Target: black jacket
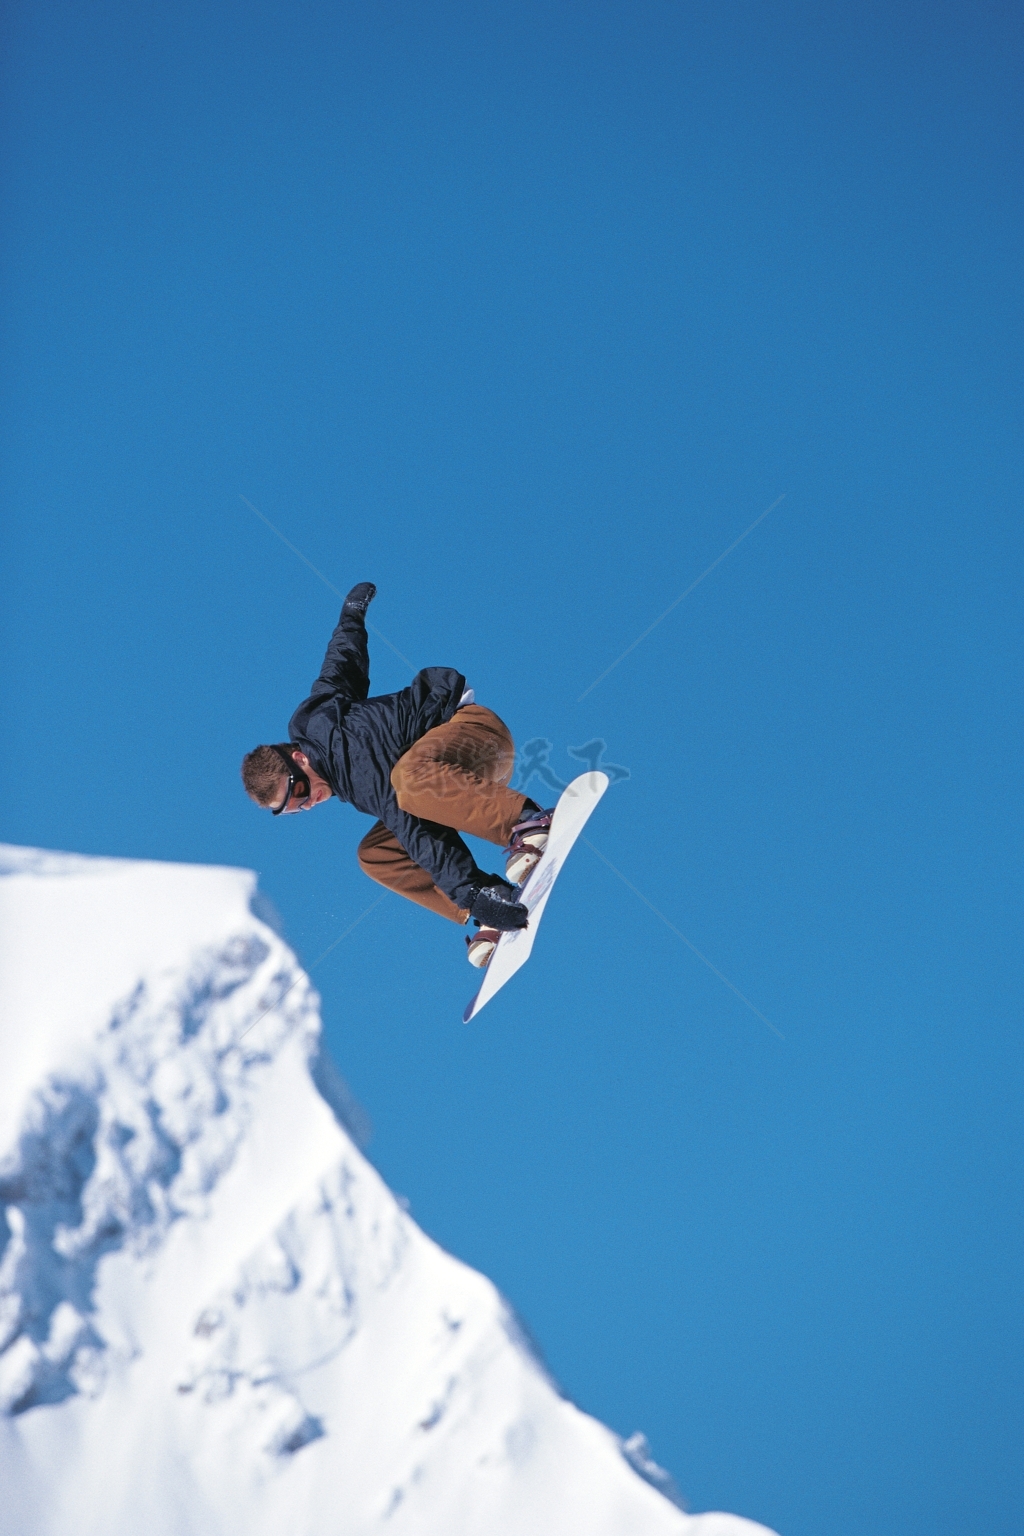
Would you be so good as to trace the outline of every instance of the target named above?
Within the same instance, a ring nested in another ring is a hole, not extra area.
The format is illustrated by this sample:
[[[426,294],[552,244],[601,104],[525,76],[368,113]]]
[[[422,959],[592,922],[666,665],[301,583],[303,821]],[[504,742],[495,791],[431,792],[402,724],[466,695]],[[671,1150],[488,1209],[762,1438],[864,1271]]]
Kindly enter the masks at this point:
[[[396,836],[411,858],[431,875],[436,885],[462,908],[469,908],[476,887],[489,881],[455,830],[402,812],[390,780],[391,769],[412,744],[432,728],[452,719],[465,688],[465,678],[452,668],[428,667],[417,673],[410,686],[396,693],[369,698],[369,665],[367,635],[363,618],[343,612],[309,697],[297,708],[288,725],[291,742],[305,752],[316,772],[328,782],[338,798],[379,819]]]

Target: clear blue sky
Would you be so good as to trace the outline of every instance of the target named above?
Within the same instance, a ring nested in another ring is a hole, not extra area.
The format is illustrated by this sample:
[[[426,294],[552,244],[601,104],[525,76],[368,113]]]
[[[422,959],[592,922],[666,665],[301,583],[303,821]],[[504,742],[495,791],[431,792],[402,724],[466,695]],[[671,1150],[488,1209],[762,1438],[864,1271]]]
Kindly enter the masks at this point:
[[[564,873],[531,964],[471,1028],[459,1021],[473,984],[458,930],[389,897],[316,970],[331,1049],[376,1124],[371,1156],[430,1234],[494,1278],[529,1322],[566,1392],[625,1435],[641,1427],[693,1507],[739,1510],[791,1536],[1016,1536],[1021,1528],[1020,728],[1022,11],[1007,4],[342,4],[13,4],[4,18],[3,837],[88,852],[253,866],[308,964],[375,898],[353,857],[367,820],[337,805],[283,824],[253,810],[237,781],[243,751],[280,735],[318,668],[339,601],[244,505],[247,497],[338,587],[375,580],[373,622],[415,665],[456,664],[522,741],[546,736],[560,778],[577,768],[566,749],[599,737],[631,777],[612,786],[591,826],[593,843],[782,1033],[774,1034],[585,846]],[[582,691],[781,494],[786,498],[583,702]],[[373,691],[404,686],[407,668],[374,638]]]

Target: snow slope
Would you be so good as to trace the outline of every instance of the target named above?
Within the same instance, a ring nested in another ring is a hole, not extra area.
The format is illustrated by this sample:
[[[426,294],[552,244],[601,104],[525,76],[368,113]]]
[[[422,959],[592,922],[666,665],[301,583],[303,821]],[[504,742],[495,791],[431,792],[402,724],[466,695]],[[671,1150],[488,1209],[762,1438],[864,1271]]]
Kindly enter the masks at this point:
[[[256,878],[245,871],[99,859],[0,847],[0,1462],[2,1536],[371,1536],[755,1536],[764,1529],[728,1515],[687,1516],[670,1501],[671,1482],[648,1458],[642,1435],[625,1444],[557,1393],[494,1287],[422,1234],[354,1144],[352,1102],[319,1051],[317,997],[286,944],[252,912]]]

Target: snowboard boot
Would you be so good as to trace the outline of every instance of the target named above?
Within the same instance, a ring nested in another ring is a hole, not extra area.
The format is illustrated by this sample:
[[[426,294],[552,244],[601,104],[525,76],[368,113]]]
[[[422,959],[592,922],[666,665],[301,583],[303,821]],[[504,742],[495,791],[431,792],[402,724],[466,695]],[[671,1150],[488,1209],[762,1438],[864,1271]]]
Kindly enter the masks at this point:
[[[525,811],[523,819],[514,826],[510,842],[504,851],[506,862],[506,879],[515,886],[521,887],[540,859],[547,844],[554,809],[546,810],[535,808],[531,811]]]
[[[465,940],[467,947],[467,957],[471,965],[481,969],[486,967],[493,955],[500,936],[499,930],[487,927],[479,927],[475,934],[467,934]]]

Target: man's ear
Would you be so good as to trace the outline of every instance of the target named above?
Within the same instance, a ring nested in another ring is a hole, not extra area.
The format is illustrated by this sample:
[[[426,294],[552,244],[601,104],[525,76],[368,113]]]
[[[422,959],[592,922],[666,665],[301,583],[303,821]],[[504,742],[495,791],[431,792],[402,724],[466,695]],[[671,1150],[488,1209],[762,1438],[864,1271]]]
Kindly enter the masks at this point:
[[[294,760],[303,770],[308,771],[311,766],[308,757],[301,750],[296,750],[292,755]]]

